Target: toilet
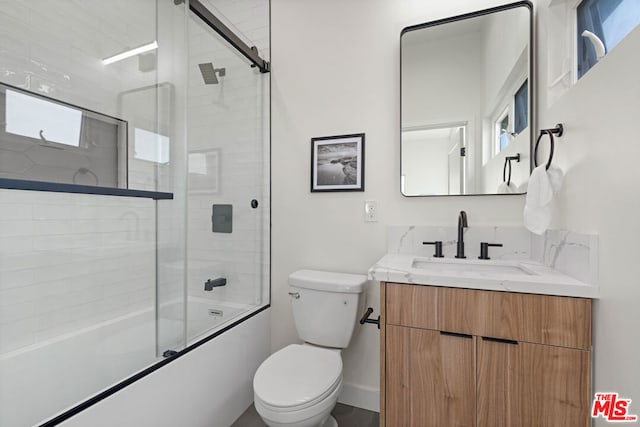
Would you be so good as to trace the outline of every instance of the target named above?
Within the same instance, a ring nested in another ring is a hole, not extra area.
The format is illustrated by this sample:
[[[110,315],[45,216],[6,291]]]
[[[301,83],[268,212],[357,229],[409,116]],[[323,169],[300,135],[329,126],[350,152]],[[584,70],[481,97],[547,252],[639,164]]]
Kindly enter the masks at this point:
[[[292,344],[274,353],[261,364],[254,375],[254,403],[257,411],[267,425],[271,427],[337,427],[337,422],[330,414],[342,389],[342,368],[341,349],[346,348],[350,342],[362,305],[362,296],[368,278],[363,275],[307,270],[299,270],[289,276],[289,292],[295,325],[303,344]]]

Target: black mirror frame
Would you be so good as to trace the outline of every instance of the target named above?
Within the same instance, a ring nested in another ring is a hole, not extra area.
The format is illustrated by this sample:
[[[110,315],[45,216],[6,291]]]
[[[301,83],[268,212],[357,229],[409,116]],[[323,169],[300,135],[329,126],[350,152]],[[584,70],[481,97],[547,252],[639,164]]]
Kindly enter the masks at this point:
[[[400,35],[400,76],[402,75],[402,37],[405,33],[417,30],[468,19],[503,11],[524,7],[529,10],[529,99],[529,127],[530,131],[529,152],[529,172],[530,174],[534,167],[533,153],[535,136],[537,127],[536,114],[536,102],[537,78],[535,58],[536,47],[535,42],[535,24],[533,3],[528,0],[524,0],[481,10],[419,24],[408,26],[402,29]],[[402,191],[402,77],[400,77],[400,106],[399,112],[400,134],[400,180],[399,184],[400,194],[405,197],[448,197],[471,196],[489,196],[522,195],[527,193],[484,194],[480,193],[471,194],[441,195],[406,195]]]

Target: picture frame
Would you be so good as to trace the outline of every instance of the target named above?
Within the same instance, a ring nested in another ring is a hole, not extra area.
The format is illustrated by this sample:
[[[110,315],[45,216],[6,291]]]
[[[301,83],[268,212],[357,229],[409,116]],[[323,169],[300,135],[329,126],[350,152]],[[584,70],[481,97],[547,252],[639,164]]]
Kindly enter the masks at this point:
[[[311,139],[311,192],[364,191],[364,168],[365,164],[364,155],[365,133],[357,133],[357,134],[317,137]]]

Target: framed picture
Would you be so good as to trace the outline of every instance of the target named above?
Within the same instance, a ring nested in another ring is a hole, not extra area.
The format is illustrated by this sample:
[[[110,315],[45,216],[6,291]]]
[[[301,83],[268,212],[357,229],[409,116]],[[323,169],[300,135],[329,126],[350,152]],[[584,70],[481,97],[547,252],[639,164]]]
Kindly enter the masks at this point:
[[[220,149],[209,149],[207,150],[198,150],[190,151],[188,155],[189,162],[188,165],[188,176],[189,194],[213,194],[218,193],[219,189],[220,165]]]
[[[312,138],[311,143],[311,192],[356,191],[364,191],[364,153],[365,133]]]

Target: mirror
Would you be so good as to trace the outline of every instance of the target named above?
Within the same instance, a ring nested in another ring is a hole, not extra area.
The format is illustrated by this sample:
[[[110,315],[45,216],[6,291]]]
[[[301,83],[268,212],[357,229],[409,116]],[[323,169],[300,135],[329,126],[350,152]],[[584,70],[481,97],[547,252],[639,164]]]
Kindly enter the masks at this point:
[[[512,4],[405,28],[401,35],[401,193],[406,196],[507,194],[525,194],[531,169],[531,160],[534,83],[532,79],[532,6],[529,1]]]

